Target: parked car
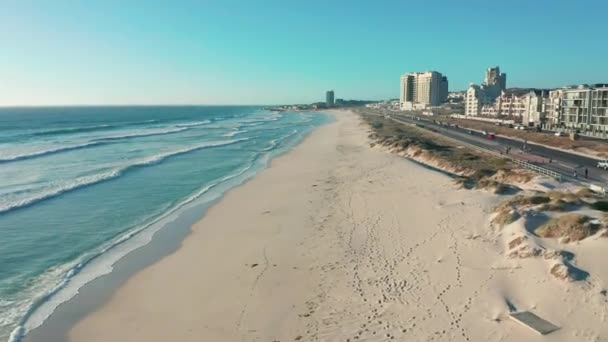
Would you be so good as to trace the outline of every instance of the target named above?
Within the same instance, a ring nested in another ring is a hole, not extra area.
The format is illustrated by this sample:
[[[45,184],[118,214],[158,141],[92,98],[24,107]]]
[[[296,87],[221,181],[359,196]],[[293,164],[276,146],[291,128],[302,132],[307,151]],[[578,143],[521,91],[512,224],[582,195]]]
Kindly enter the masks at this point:
[[[488,133],[488,132],[484,130],[485,131],[482,131],[483,136],[484,135],[487,135]]]
[[[473,131],[472,130],[468,130],[467,133],[471,135],[473,134]]]
[[[599,168],[603,168],[604,170],[608,170],[608,160],[600,160],[602,161],[598,161],[597,166]]]
[[[559,137],[563,136],[567,136],[565,135],[567,134],[561,131],[558,131],[554,133],[554,135]]]
[[[510,128],[514,128],[514,125],[513,124],[509,124],[508,127]]]
[[[495,139],[495,133],[488,133],[486,136],[487,138],[491,140]]]

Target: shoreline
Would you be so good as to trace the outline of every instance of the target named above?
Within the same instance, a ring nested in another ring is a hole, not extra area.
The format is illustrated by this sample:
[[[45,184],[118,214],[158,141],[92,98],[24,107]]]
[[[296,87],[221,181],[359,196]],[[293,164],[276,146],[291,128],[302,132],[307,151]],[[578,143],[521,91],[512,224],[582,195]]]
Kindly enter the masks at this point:
[[[357,331],[313,332],[318,323],[310,323],[311,318],[324,311],[326,315],[335,308],[348,309],[343,303],[320,303],[319,298],[356,298],[355,308],[360,306],[361,297],[373,307],[383,307],[386,303],[372,294],[348,295],[343,287],[334,296],[326,283],[336,281],[346,286],[345,278],[353,275],[342,262],[348,262],[334,250],[345,251],[363,243],[361,232],[348,238],[347,231],[332,230],[343,219],[352,220],[356,226],[363,228],[368,220],[365,216],[357,217],[357,212],[364,209],[361,202],[340,220],[336,216],[340,211],[334,205],[336,197],[340,203],[367,201],[358,195],[347,190],[350,177],[361,192],[372,191],[378,198],[378,210],[399,197],[400,192],[385,193],[389,188],[377,189],[375,185],[382,181],[382,171],[391,174],[386,181],[395,180],[403,186],[407,180],[401,173],[405,170],[429,179],[434,186],[452,183],[450,178],[394,155],[369,149],[365,130],[356,114],[337,114],[337,122],[320,127],[289,152],[274,160],[271,166],[261,172],[249,182],[228,193],[196,223],[177,251],[138,273],[117,290],[100,308],[76,324],[68,333],[70,341],[104,341],[116,339],[162,341],[173,338],[185,341],[204,340],[239,341],[243,339],[280,340],[306,340],[324,335],[323,339],[341,338]],[[460,203],[456,198],[470,199],[479,204],[488,198],[481,194],[454,190],[449,193],[449,202]],[[404,260],[405,256],[397,245],[389,257]],[[481,210],[466,218],[481,222],[486,216]],[[427,218],[418,217],[413,221],[424,227]],[[171,332],[159,327],[171,320]],[[445,216],[431,222],[443,227]],[[406,327],[387,333],[398,337]],[[368,180],[368,172],[374,173],[379,165],[381,171]],[[452,216],[451,210],[461,211],[460,205],[444,211]],[[446,206],[434,198],[426,198],[439,206]],[[391,244],[389,236],[383,236],[382,243]],[[415,188],[429,196],[425,186]],[[366,248],[365,253],[348,257],[363,257],[371,251]],[[390,233],[400,235],[409,233],[396,231],[392,228]],[[354,166],[363,167],[364,171],[352,171]],[[351,197],[349,201],[339,200],[344,195]],[[403,217],[398,220],[404,225],[406,221]],[[415,233],[411,240],[419,240]]]
[[[589,270],[595,277],[582,283],[553,279],[553,259],[508,253],[518,235],[527,234],[521,241],[539,242],[539,248],[550,248],[556,241],[541,241],[530,234],[526,216],[502,228],[493,223],[495,206],[509,198],[486,191],[459,189],[450,176],[373,146],[371,130],[355,112],[332,112],[336,120],[312,131],[305,138],[242,185],[228,191],[201,216],[195,217],[186,237],[175,244],[175,249],[121,282],[90,310],[62,327],[68,341],[147,340],[213,341],[428,340],[475,341],[479,340],[534,341],[542,339],[509,318],[512,311],[531,311],[562,328],[551,334],[552,341],[591,340],[608,332],[604,326],[608,313],[604,282],[607,275],[601,268],[602,239],[594,238],[560,248],[572,255],[565,265]],[[167,246],[161,237],[155,243]]]
[[[86,273],[97,272],[88,267],[101,267],[109,269],[78,286],[68,282],[66,288],[76,286],[75,293],[65,300],[54,298],[63,292],[63,287],[51,294],[26,316],[21,327],[26,326],[32,317],[41,314],[38,310],[43,306],[52,305],[51,301],[60,300],[59,304],[34,328],[24,335],[17,333],[15,341],[34,342],[67,341],[67,331],[83,317],[92,313],[106,301],[132,276],[178,250],[182,242],[188,237],[195,223],[204,217],[208,210],[222,200],[224,196],[250,181],[267,168],[271,167],[274,160],[288,153],[304,141],[315,130],[332,122],[332,115],[322,112],[317,112],[326,116],[325,122],[300,135],[286,145],[265,156],[268,160],[260,162],[261,164],[238,174],[238,177],[231,177],[212,186],[206,194],[176,207],[173,212],[163,213],[145,228],[138,231],[124,241],[113,246],[108,254],[102,253],[85,265],[82,272],[77,273],[74,277],[88,277]],[[147,240],[140,244],[137,240]],[[114,251],[126,249],[126,252]],[[215,191],[217,186],[219,192]]]

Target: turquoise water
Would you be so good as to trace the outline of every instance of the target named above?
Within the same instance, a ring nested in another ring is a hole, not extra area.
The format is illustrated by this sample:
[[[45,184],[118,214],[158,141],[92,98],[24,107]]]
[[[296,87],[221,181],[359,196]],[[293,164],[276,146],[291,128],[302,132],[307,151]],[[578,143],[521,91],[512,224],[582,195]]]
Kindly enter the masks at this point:
[[[40,324],[61,301],[69,299],[81,285],[112,269],[109,264],[98,270],[93,269],[96,260],[114,254],[113,261],[138,246],[132,242],[159,226],[159,222],[179,213],[180,209],[192,203],[209,201],[253,175],[274,156],[293,145],[312,129],[326,121],[328,117],[319,113],[271,112],[255,107],[71,107],[65,108],[0,109],[0,340],[18,340],[22,334]]]

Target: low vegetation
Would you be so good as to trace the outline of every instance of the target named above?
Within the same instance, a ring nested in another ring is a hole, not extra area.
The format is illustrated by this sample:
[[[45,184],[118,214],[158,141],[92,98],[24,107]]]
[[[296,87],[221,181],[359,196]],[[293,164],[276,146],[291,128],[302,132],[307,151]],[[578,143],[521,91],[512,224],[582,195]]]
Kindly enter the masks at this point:
[[[362,119],[371,127],[372,132],[369,136],[372,141],[371,146],[382,146],[396,153],[400,153],[427,164],[459,176],[455,180],[456,184],[468,189],[484,189],[499,194],[507,193],[515,188],[507,184],[515,182],[526,182],[532,179],[532,175],[525,171],[520,170],[510,163],[503,159],[483,154],[477,151],[455,145],[451,140],[447,140],[439,135],[417,127],[400,124],[386,118],[367,114],[362,111]]]
[[[518,211],[514,209],[509,209],[511,210],[506,210],[497,212],[492,221],[492,223],[501,228],[518,220],[521,216]]]
[[[538,236],[548,238],[562,238],[563,243],[579,241],[597,233],[600,227],[600,225],[587,216],[582,214],[570,213],[551,219],[550,221],[536,229],[535,232]]]
[[[363,120],[368,124],[372,131],[369,136],[372,141],[372,146],[378,145],[411,158],[451,173],[455,175],[454,182],[465,189],[482,189],[498,194],[512,193],[519,189],[512,184],[525,184],[535,176],[527,171],[519,169],[504,159],[486,155],[480,152],[459,146],[437,134],[415,126],[400,124],[386,118],[362,113]],[[513,196],[496,207],[492,223],[501,228],[518,220],[528,211],[559,213],[577,210],[583,207],[608,212],[608,202],[599,199],[598,195],[587,189],[581,189],[575,192],[567,191],[552,191]],[[582,240],[597,233],[604,227],[608,227],[608,213],[602,223],[588,216],[576,213],[566,213],[550,219],[533,231],[537,236],[548,238],[560,238],[564,243]],[[526,255],[526,248],[517,250],[518,255]],[[601,234],[608,235],[608,230],[601,230]],[[538,252],[532,248],[528,254]],[[519,240],[512,243],[518,244],[524,242]]]

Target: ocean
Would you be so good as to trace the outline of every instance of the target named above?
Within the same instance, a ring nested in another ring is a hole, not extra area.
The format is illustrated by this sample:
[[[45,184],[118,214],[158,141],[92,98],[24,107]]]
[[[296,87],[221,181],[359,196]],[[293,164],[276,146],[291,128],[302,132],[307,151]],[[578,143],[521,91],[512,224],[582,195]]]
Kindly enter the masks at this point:
[[[170,229],[172,219],[188,206],[210,204],[229,189],[242,183],[268,164],[272,158],[292,147],[314,128],[328,121],[329,117],[321,113],[305,112],[275,112],[256,107],[199,106],[169,106],[165,107],[88,107],[0,108],[0,341],[18,341],[26,332],[39,326],[58,305],[74,296],[82,285],[112,270],[112,264],[131,251],[147,243],[159,228]]]

